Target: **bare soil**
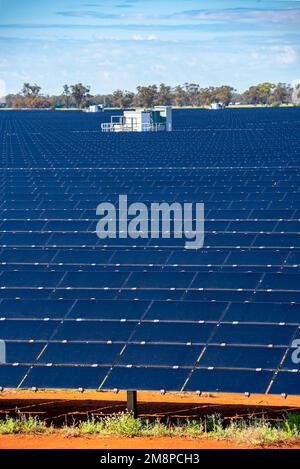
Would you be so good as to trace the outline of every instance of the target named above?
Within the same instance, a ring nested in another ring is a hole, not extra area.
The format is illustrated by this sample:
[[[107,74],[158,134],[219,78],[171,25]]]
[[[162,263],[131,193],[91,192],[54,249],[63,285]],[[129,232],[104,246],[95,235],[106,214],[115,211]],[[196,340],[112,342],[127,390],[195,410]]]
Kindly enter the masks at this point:
[[[229,441],[213,439],[205,439],[201,438],[197,439],[162,437],[150,437],[146,438],[142,437],[127,438],[113,437],[102,437],[98,436],[88,437],[66,437],[56,433],[49,435],[4,435],[0,436],[0,449],[102,449],[106,450],[119,449],[252,449],[257,447],[241,445],[235,444]],[[300,445],[281,445],[277,446],[267,447],[274,449],[300,449]]]
[[[168,418],[175,422],[179,418],[195,418],[214,413],[219,413],[226,419],[245,417],[250,414],[258,416],[266,415],[275,418],[280,418],[287,411],[300,413],[300,396],[289,396],[285,399],[280,396],[258,395],[252,395],[248,397],[238,394],[206,394],[199,396],[193,393],[169,393],[162,395],[156,392],[139,392],[138,397],[138,411],[140,417],[157,417]],[[92,414],[97,415],[108,415],[126,410],[126,392],[117,393],[89,391],[81,393],[77,391],[47,391],[7,390],[0,393],[0,416],[5,414],[14,415],[17,408],[20,412],[38,416],[57,427],[66,424],[72,424],[75,420],[81,420]],[[67,437],[60,434],[58,430],[50,435],[6,435],[0,436],[0,449],[139,449],[239,449],[248,447],[222,440],[197,438],[199,439],[161,437],[142,437],[130,438],[94,436],[90,437]],[[286,446],[281,445],[274,448],[287,448],[300,449],[300,445]]]

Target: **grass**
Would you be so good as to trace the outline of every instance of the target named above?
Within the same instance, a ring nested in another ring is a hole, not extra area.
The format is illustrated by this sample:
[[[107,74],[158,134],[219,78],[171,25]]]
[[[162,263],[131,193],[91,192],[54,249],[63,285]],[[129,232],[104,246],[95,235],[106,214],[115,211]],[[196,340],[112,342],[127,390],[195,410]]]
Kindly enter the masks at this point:
[[[47,426],[45,422],[41,420],[36,416],[27,416],[23,414],[20,414],[15,418],[8,416],[6,416],[4,420],[0,420],[0,435],[7,434],[20,434],[18,433],[27,434],[41,434],[50,433],[52,430],[52,426]]]
[[[130,413],[121,413],[106,417],[91,416],[87,420],[76,422],[72,425],[66,425],[59,429],[54,429],[53,425],[49,426],[37,416],[27,416],[18,413],[15,418],[7,416],[0,421],[0,434],[48,434],[57,431],[66,437],[75,436],[98,436],[143,437],[177,437],[200,438],[215,438],[255,446],[261,446],[300,443],[300,414],[287,413],[283,419],[277,420],[269,420],[265,417],[257,418],[250,417],[241,419],[239,418],[224,420],[220,414],[214,414],[195,420],[178,420],[177,424],[166,421],[140,418],[134,419]]]

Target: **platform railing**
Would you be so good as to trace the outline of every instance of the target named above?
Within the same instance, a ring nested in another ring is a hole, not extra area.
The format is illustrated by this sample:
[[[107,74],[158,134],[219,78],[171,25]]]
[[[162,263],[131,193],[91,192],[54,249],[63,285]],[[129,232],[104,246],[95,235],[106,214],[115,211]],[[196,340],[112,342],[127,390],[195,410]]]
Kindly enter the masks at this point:
[[[147,132],[151,131],[154,132],[161,131],[165,131],[166,129],[165,125],[163,124],[143,124],[141,129],[137,124],[133,124],[135,125],[118,122],[116,123],[113,122],[109,122],[111,123],[102,123],[101,126],[101,130],[104,132]]]

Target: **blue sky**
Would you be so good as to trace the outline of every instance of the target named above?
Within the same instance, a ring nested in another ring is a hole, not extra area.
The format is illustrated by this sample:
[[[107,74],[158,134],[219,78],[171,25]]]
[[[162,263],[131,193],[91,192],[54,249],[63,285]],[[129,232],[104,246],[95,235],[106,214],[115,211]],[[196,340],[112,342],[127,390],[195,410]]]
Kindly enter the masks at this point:
[[[241,91],[253,84],[264,81],[283,82],[300,81],[300,1],[295,0],[97,0],[0,0],[0,95],[20,90],[24,81],[35,82],[42,86],[42,92],[61,93],[63,83],[74,83],[79,81],[91,86],[91,93],[108,93],[118,88],[134,90],[137,85],[163,82],[173,85],[186,82],[196,82],[202,86],[231,84]]]

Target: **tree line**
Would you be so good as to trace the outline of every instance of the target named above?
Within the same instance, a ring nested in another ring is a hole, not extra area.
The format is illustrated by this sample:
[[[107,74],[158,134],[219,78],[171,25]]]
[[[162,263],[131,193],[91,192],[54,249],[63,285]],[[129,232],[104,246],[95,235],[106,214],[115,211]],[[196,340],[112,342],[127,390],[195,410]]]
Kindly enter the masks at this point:
[[[41,87],[36,84],[24,83],[21,91],[16,94],[10,94],[5,97],[5,106],[15,108],[77,108],[81,109],[89,105],[102,104],[107,107],[117,107],[122,108],[135,107],[151,107],[155,105],[171,105],[181,107],[197,107],[208,106],[216,102],[222,102],[226,107],[230,104],[269,105],[275,105],[286,104],[300,100],[300,83],[296,88],[292,88],[290,84],[265,82],[251,87],[242,93],[238,93],[233,87],[226,85],[215,87],[202,87],[198,84],[188,83],[172,87],[163,83],[159,85],[138,86],[135,92],[119,89],[110,94],[101,94],[91,95],[89,86],[78,83],[72,85],[64,84],[61,95],[45,95],[41,93]]]

